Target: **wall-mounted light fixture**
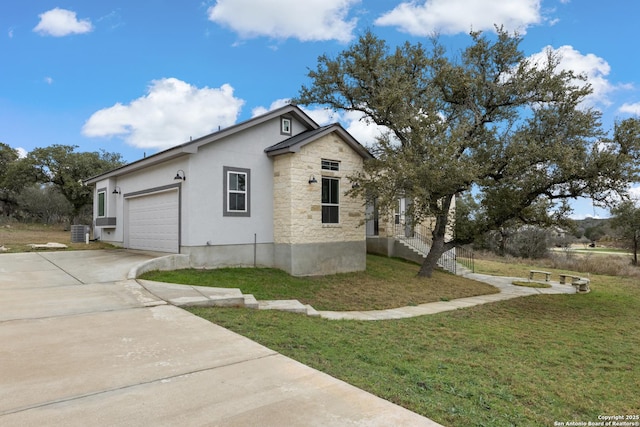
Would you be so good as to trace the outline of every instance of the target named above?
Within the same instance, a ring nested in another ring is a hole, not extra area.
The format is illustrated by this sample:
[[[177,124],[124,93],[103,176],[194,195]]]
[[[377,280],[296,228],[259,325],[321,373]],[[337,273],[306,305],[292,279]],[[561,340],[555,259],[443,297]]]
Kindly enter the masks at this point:
[[[174,176],[174,180],[181,180],[186,181],[186,177],[184,172],[181,168],[180,170],[178,170],[175,177]]]
[[[112,192],[112,194],[121,194],[121,190],[119,186],[116,186]]]
[[[318,182],[315,177],[314,175],[311,175],[308,182],[309,184],[313,184]]]

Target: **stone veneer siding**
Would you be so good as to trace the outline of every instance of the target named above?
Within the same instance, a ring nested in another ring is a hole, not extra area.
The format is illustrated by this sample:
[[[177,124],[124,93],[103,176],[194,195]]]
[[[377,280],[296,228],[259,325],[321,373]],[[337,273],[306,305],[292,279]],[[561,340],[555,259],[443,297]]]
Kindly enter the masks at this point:
[[[353,183],[347,177],[362,170],[363,158],[335,134],[330,134],[302,147],[299,152],[279,155],[274,158],[274,241],[276,248],[276,265],[292,274],[307,275],[363,270],[366,266],[366,240],[364,223],[365,209],[363,200],[345,195]],[[322,176],[339,178],[339,224],[323,224],[321,204]],[[340,161],[339,171],[322,170],[321,159]],[[316,257],[317,268],[306,258],[314,254],[325,254],[325,262]],[[309,184],[310,176],[316,177],[317,183]],[[332,248],[328,243],[334,243],[336,250],[332,255]],[[336,258],[341,258],[340,262],[336,262]]]
[[[301,148],[300,152],[281,155],[274,158],[274,243],[287,243],[294,244],[345,241],[365,241],[365,229],[363,224],[365,209],[362,199],[350,197],[345,194],[352,186],[348,176],[362,170],[363,159],[336,135],[330,134]],[[340,178],[339,224],[322,224],[321,199],[321,180],[323,176]],[[340,161],[340,171],[321,170],[321,159]],[[309,185],[309,180],[312,175],[319,182]]]

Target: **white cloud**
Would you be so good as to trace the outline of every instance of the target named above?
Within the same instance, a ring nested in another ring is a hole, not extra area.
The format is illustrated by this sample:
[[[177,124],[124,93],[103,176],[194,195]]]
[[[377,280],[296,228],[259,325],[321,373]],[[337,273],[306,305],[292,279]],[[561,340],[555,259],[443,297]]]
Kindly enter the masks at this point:
[[[567,216],[571,219],[576,220],[583,220],[588,218],[597,219],[606,219],[610,217],[604,211],[599,213],[594,214],[590,213],[573,213]]]
[[[305,112],[315,121],[322,126],[333,123],[338,122],[359,142],[363,145],[370,147],[374,145],[379,137],[388,131],[387,127],[377,125],[365,119],[363,113],[354,111],[350,111],[339,113],[327,108],[317,108],[315,109],[304,109]]]
[[[631,185],[627,188],[627,193],[628,199],[634,203],[636,207],[640,208],[640,184],[635,183],[635,186]],[[613,194],[608,200],[611,205],[617,205],[623,201],[623,200],[627,200],[626,198],[624,199],[617,194]]]
[[[485,0],[424,0],[424,2],[413,1],[401,3],[392,10],[384,14],[375,21],[376,25],[398,27],[399,30],[417,36],[430,36],[434,34],[448,34],[467,33],[472,30],[477,31],[494,30],[494,25],[503,26],[510,31],[518,30],[522,35],[530,25],[539,24],[543,19],[540,12],[541,0],[511,0],[507,1]]]
[[[299,106],[309,117],[319,125],[322,126],[334,123],[341,120],[342,115],[330,109],[322,107],[310,108],[303,106]],[[257,107],[252,110],[252,117],[255,117],[289,104],[291,100],[288,98],[281,98],[283,99],[278,99],[271,103],[269,107],[265,107],[261,106]]]
[[[610,94],[619,89],[625,87],[624,85],[615,85],[610,82],[607,77],[610,72],[610,66],[604,59],[592,54],[588,54],[584,55],[570,46],[567,45],[554,49],[550,46],[545,47],[542,51],[530,56],[533,63],[545,64],[547,57],[547,51],[550,50],[560,58],[558,70],[571,70],[578,74],[584,74],[593,90],[592,94],[587,97],[584,102],[588,106],[607,106],[611,105]]]
[[[132,101],[127,105],[118,103],[111,107],[96,111],[83,126],[82,133],[90,137],[123,137],[126,142],[138,148],[164,149],[188,141],[190,137],[199,137],[215,131],[220,127],[227,127],[235,123],[244,101],[233,96],[234,89],[226,83],[219,88],[198,88],[176,78],[153,80],[146,95]]]
[[[640,116],[640,102],[631,104],[625,103],[619,108],[619,112],[624,113]]]
[[[629,192],[630,198],[635,202],[638,207],[640,207],[640,185],[638,186],[629,188]]]
[[[363,145],[370,147],[374,146],[379,138],[384,134],[388,132],[388,128],[374,124],[364,118],[363,114],[358,112],[348,112],[343,116],[342,121],[347,131]]]
[[[49,84],[49,85],[53,84],[53,78],[48,76],[44,78],[45,83]]]
[[[314,121],[321,126],[332,124],[338,122],[359,142],[366,146],[372,146],[381,135],[388,130],[386,127],[378,126],[363,119],[364,115],[359,112],[336,112],[328,108],[321,107],[311,108],[299,106]],[[268,107],[257,107],[252,110],[252,117],[260,115],[281,107],[290,103],[290,99],[285,98],[276,100]]]
[[[313,108],[301,107],[305,113],[309,115],[313,120],[321,126],[327,125],[341,121],[341,115],[328,108],[319,107]]]
[[[347,20],[349,9],[361,0],[217,0],[216,4],[208,9],[208,16],[210,21],[226,26],[238,33],[241,38],[246,39],[264,36],[276,39],[296,38],[302,41],[337,40],[343,42],[349,42],[353,37],[353,33],[357,20],[353,19]]]
[[[125,25],[125,24],[121,16],[121,10],[118,8],[113,10],[107,14],[98,18],[97,18],[96,22],[98,22],[107,27],[111,30],[114,30]]]
[[[270,107],[264,107],[260,106],[253,109],[252,112],[252,117],[255,117],[284,106],[290,104],[290,98],[282,98],[275,101],[271,103]]]
[[[60,37],[72,34],[80,34],[92,31],[93,27],[91,23],[88,19],[78,20],[75,12],[65,9],[55,8],[39,15],[40,21],[33,31],[40,33],[42,35],[48,35],[56,37]]]
[[[28,151],[25,149],[21,147],[17,147],[15,150],[17,151],[18,155],[18,157],[22,159],[22,158],[26,158]]]
[[[308,108],[304,106],[299,107],[314,121],[321,126],[322,126],[337,122],[341,116],[338,114],[327,108],[320,107],[314,108]],[[278,99],[272,102],[269,107],[265,107],[261,106],[257,107],[252,110],[252,117],[255,117],[284,106],[290,104],[290,98],[281,98],[283,99]]]

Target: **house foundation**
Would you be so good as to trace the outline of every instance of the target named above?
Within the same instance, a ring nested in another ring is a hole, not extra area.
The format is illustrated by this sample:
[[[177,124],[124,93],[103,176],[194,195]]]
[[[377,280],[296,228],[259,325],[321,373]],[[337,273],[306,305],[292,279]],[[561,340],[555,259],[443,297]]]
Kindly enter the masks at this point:
[[[275,267],[281,269],[294,276],[326,275],[346,272],[361,271],[366,270],[366,245],[364,241],[350,241],[345,242],[294,244],[275,244]]]

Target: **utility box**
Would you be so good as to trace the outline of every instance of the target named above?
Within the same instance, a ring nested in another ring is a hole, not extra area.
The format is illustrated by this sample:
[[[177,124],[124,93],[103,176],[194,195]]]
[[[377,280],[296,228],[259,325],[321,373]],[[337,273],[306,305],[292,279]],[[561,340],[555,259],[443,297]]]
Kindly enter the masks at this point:
[[[90,232],[90,227],[86,225],[71,225],[71,243],[81,243],[86,241],[86,234]]]

